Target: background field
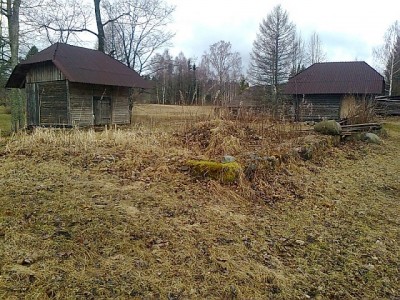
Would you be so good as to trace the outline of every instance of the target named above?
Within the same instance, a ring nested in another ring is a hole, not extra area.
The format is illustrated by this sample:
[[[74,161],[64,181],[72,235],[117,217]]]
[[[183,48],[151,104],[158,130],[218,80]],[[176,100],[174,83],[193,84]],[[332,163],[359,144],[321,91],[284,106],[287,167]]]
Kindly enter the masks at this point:
[[[238,121],[214,119],[190,123],[173,130],[165,130],[164,117],[178,114],[181,108],[169,108],[149,123],[137,122],[131,129],[95,131],[39,129],[30,134],[21,133],[4,140],[0,149],[0,299],[310,299],[397,299],[400,295],[400,232],[399,171],[400,119],[385,120],[387,135],[382,145],[351,142],[338,144],[320,143],[307,160],[293,154],[292,150],[325,139],[297,129],[294,125],[265,122],[261,125]],[[269,158],[268,163],[258,166],[251,180],[243,174],[236,183],[230,184],[191,175],[186,165],[187,159],[206,159],[219,160],[223,154],[232,154],[243,167],[248,166],[253,155]],[[148,106],[156,112],[158,106]]]
[[[11,131],[11,114],[9,114],[4,106],[0,106],[0,137],[5,135],[9,135]]]
[[[186,126],[195,122],[214,119],[214,107],[210,106],[186,106],[170,105],[148,104],[135,104],[133,110],[133,115],[132,120],[134,124],[141,124],[150,127],[154,127],[168,125],[168,129],[173,129],[173,130],[182,126]]]

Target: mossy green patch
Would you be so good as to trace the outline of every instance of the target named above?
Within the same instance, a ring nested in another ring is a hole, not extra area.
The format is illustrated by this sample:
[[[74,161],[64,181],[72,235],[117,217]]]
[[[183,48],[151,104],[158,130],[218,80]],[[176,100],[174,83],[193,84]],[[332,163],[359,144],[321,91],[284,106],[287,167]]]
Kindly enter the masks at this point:
[[[234,182],[239,178],[241,167],[237,162],[233,162],[223,163],[213,161],[205,160],[189,160],[187,163],[191,169],[192,173],[198,176],[208,177],[214,179],[218,180],[224,183],[230,183]]]

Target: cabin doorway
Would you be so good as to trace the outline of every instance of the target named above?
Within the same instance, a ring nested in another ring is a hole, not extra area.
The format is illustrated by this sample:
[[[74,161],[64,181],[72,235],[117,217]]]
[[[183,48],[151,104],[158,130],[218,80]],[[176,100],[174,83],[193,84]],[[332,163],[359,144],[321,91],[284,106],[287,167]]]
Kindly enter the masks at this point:
[[[111,98],[109,97],[104,97],[94,96],[93,99],[94,124],[95,125],[102,125],[111,124]]]

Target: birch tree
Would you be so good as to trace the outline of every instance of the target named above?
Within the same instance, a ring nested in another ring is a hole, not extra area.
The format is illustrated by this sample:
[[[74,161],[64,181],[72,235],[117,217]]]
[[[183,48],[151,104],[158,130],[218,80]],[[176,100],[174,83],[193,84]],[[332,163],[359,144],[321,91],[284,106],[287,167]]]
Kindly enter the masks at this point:
[[[220,41],[211,45],[208,52],[205,52],[203,56],[201,65],[208,70],[209,76],[218,83],[218,95],[215,100],[215,102],[219,96],[220,103],[218,103],[223,105],[231,101],[235,93],[235,87],[239,80],[241,75],[242,63],[241,57],[239,53],[232,50],[232,46],[230,42]]]
[[[298,35],[297,33],[293,43],[292,64],[290,76],[293,76],[297,74],[302,71],[305,67],[305,45],[300,33]]]
[[[395,21],[387,30],[384,36],[384,44],[378,47],[373,50],[373,55],[385,77],[386,82],[388,86],[387,91],[390,97],[393,92],[394,82],[396,78],[400,75],[400,54],[399,56],[400,48],[399,44],[400,42],[400,25],[398,21]]]
[[[326,60],[326,53],[323,48],[323,46],[321,40],[319,36],[316,32],[313,32],[310,37],[307,43],[306,49],[306,62],[308,66],[313,65],[311,64],[323,62]]]

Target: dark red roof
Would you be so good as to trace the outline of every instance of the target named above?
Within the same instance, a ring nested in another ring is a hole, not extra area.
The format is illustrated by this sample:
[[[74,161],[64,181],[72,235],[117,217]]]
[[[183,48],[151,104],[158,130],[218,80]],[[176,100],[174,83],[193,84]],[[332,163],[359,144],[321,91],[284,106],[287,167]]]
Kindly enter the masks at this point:
[[[290,79],[285,89],[285,94],[382,94],[384,90],[384,78],[378,72],[365,62],[361,61],[355,61],[353,62],[334,62],[316,63],[311,66]]]
[[[19,88],[25,86],[25,77],[31,67],[38,63],[50,61],[62,72],[69,81],[73,82],[95,84],[117,86],[129,87],[150,88],[150,83],[142,78],[138,73],[111,57],[99,51],[70,45],[61,43],[56,43],[34,55],[16,66],[5,87]]]

